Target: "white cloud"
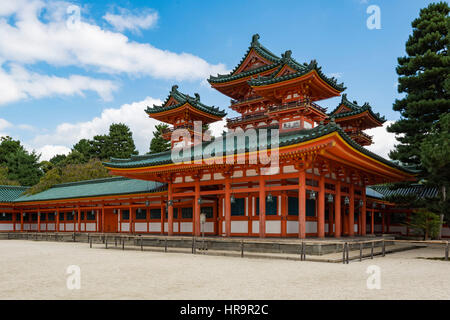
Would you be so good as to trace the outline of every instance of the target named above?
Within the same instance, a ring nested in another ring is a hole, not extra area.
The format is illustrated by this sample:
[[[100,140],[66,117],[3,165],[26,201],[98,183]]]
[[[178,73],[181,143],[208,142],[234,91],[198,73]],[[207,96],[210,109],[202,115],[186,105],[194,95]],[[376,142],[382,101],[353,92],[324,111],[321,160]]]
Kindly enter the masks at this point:
[[[8,72],[0,67],[0,104],[12,102],[28,98],[40,98],[57,95],[84,95],[83,91],[92,91],[97,93],[103,100],[111,100],[113,91],[117,89],[117,85],[109,80],[102,80],[84,76],[76,75],[72,75],[67,78],[44,75],[29,72],[20,65],[13,64]]]
[[[12,124],[4,119],[1,119],[0,117],[0,130],[2,130],[12,127]]]
[[[211,64],[196,56],[188,53],[177,53],[157,48],[147,43],[139,43],[131,40],[123,34],[102,29],[98,24],[81,19],[78,23],[68,24],[68,16],[66,12],[69,4],[65,2],[53,2],[33,0],[18,0],[16,5],[10,4],[5,8],[1,3],[0,16],[0,61],[11,61],[24,64],[43,62],[56,66],[72,66],[88,68],[95,71],[110,73],[123,73],[131,75],[142,75],[165,79],[190,80],[204,79],[211,74],[225,73],[227,68],[222,64]]]
[[[151,28],[155,26],[159,18],[158,13],[154,11],[144,10],[144,12],[133,14],[130,10],[119,8],[119,14],[116,14],[109,12],[102,17],[118,31],[122,32],[126,30],[129,30],[133,32],[138,32],[142,29],[147,29]]]
[[[91,139],[96,135],[109,133],[109,126],[113,123],[124,123],[130,127],[137,148],[141,154],[148,152],[150,141],[153,136],[154,127],[159,122],[149,118],[145,111],[146,107],[155,104],[161,104],[162,101],[148,97],[145,100],[123,105],[117,109],[112,108],[103,110],[100,116],[86,122],[74,123],[62,123],[50,134],[45,134],[37,135],[29,144],[33,146],[36,150],[40,150],[46,146],[61,146],[70,148],[81,139]]]
[[[395,145],[398,143],[394,136],[397,136],[393,133],[387,132],[386,128],[395,121],[386,121],[383,126],[367,130],[365,132],[373,137],[373,144],[365,148],[387,159],[389,159],[388,155],[389,151],[393,150]]]
[[[40,160],[43,161],[48,161],[53,157],[58,154],[62,154],[66,155],[70,153],[71,149],[65,146],[55,145],[46,145],[36,150],[36,153],[41,155]]]

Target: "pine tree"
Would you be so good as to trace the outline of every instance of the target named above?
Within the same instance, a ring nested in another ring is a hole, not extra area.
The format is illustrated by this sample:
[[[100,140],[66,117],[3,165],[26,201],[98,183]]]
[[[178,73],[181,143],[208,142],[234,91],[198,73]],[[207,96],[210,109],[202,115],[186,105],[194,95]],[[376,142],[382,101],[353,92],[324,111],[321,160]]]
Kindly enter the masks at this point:
[[[94,136],[93,140],[89,141],[90,145],[91,158],[96,158],[102,160],[106,160],[112,158],[129,158],[133,155],[138,155],[131,132],[129,127],[124,124],[118,123],[120,124],[113,124],[110,126],[108,135],[100,135]]]
[[[433,125],[439,118],[441,114],[449,111],[450,63],[448,52],[450,20],[449,15],[450,8],[446,2],[431,4],[420,11],[419,17],[412,22],[413,32],[406,43],[406,50],[407,56],[398,58],[398,66],[396,70],[399,77],[398,92],[407,94],[404,98],[395,100],[393,109],[400,112],[402,118],[389,126],[387,131],[402,135],[396,139],[400,142],[389,155],[392,159],[397,160],[406,165],[414,165],[421,169],[420,148],[425,135],[431,130]]]
[[[155,130],[153,133],[153,137],[150,144],[150,150],[149,154],[162,152],[170,149],[170,141],[164,139],[163,136],[164,131],[168,129],[170,127],[166,124],[159,124],[155,126]]]

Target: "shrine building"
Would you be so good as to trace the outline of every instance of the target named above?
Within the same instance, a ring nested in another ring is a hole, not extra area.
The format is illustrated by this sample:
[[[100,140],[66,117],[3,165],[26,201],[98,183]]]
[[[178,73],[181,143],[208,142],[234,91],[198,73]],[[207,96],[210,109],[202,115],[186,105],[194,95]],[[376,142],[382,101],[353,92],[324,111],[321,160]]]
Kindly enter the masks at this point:
[[[376,234],[396,231],[390,223],[392,216],[396,216],[395,205],[383,200],[383,189],[380,185],[414,179],[414,172],[375,154],[364,148],[372,144],[372,137],[363,131],[382,125],[386,121],[367,103],[359,104],[344,93],[344,85],[325,75],[317,62],[299,63],[292,56],[291,50],[277,56],[260,43],[258,35],[254,35],[248,49],[239,63],[229,74],[212,76],[208,80],[212,88],[231,99],[229,107],[241,116],[226,119],[228,131],[219,137],[210,137],[207,125],[225,119],[226,112],[203,101],[198,94],[187,95],[174,85],[162,105],[147,107],[146,115],[169,125],[163,136],[172,143],[170,150],[161,153],[133,156],[129,159],[113,159],[103,164],[116,177],[56,185],[45,191],[33,195],[23,194],[25,187],[0,187],[0,231],[112,232],[172,235],[188,235],[231,236],[317,238]],[[320,105],[321,101],[338,96],[342,99],[330,113]],[[178,158],[174,155],[183,154],[183,159]]]

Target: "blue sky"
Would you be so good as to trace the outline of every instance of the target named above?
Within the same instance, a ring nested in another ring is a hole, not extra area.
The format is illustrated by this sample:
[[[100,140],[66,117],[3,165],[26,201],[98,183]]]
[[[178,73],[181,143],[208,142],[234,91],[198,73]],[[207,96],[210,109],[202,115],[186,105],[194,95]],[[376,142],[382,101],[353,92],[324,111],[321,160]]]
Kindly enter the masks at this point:
[[[326,74],[335,76],[346,85],[349,98],[362,103],[367,101],[389,120],[396,120],[400,115],[392,110],[392,102],[398,98],[395,69],[398,57],[405,54],[404,44],[411,32],[411,22],[430,1],[408,0],[272,1],[261,0],[243,1],[114,1],[113,5],[100,1],[71,1],[19,0],[0,4],[0,135],[10,135],[22,141],[28,149],[36,149],[44,160],[57,153],[66,152],[79,139],[105,133],[111,122],[123,121],[131,127],[140,153],[147,152],[155,122],[147,118],[143,110],[146,105],[164,100],[173,84],[178,84],[181,91],[191,94],[199,92],[204,103],[227,108],[230,99],[211,89],[205,81],[209,74],[223,73],[231,69],[239,62],[249,45],[252,34],[259,33],[261,43],[278,55],[289,49],[298,62],[308,62],[315,58]],[[381,14],[381,29],[367,29],[366,22],[369,16],[366,10],[371,4],[379,6]],[[371,149],[385,155],[394,142],[393,136],[379,130],[375,132],[384,145],[377,144]],[[79,6],[81,21],[70,28],[66,21],[75,16],[73,10],[66,11],[71,6]],[[336,98],[320,102],[324,107],[334,108],[340,99]]]

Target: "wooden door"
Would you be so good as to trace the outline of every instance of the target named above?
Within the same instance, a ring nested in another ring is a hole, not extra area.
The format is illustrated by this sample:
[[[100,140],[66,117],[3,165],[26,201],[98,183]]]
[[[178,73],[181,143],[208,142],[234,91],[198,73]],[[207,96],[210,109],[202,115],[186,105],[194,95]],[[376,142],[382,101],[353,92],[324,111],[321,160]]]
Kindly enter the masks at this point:
[[[109,233],[116,233],[118,229],[118,214],[113,213],[113,209],[105,209],[104,211],[105,215],[104,220],[104,231],[102,232]]]

